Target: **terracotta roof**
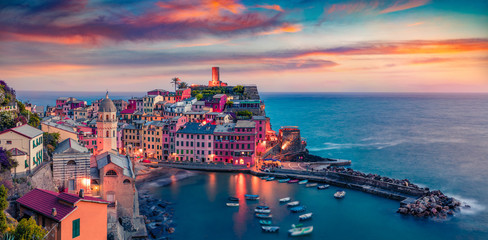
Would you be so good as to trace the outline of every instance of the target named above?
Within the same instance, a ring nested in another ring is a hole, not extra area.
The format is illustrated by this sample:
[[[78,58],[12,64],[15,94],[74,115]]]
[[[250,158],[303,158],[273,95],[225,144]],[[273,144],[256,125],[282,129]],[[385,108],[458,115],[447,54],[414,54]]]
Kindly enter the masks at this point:
[[[40,189],[36,188],[26,194],[22,197],[16,201],[24,207],[25,207],[54,220],[60,222],[67,216],[77,209],[76,203],[80,201],[84,201],[108,204],[109,202],[104,200],[92,197],[86,196],[83,198],[78,197],[77,195],[65,193],[57,193],[52,191]],[[55,208],[57,213],[56,216],[52,216],[52,209]],[[60,201],[66,202],[70,204],[61,203]]]

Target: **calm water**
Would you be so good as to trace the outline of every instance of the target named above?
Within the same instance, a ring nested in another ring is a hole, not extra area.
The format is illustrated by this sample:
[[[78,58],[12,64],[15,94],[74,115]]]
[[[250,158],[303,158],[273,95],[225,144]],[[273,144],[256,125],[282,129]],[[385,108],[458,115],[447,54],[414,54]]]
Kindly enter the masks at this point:
[[[352,167],[365,172],[371,172],[397,178],[407,178],[416,183],[440,190],[470,204],[472,208],[457,214],[454,218],[444,221],[425,220],[401,216],[395,213],[399,203],[348,189],[346,199],[338,201],[332,197],[334,189],[319,191],[301,186],[266,182],[252,176],[214,173],[204,173],[155,191],[164,198],[175,202],[175,212],[178,225],[174,239],[287,239],[286,231],[297,219],[297,214],[290,214],[286,208],[277,204],[277,199],[286,195],[301,201],[315,214],[311,223],[315,228],[313,234],[302,239],[488,239],[488,94],[344,94],[324,93],[320,94],[262,94],[274,131],[285,125],[299,126],[303,137],[307,139],[309,150],[314,154],[326,157],[349,159],[353,161]],[[258,222],[253,216],[252,210],[256,204],[235,209],[224,206],[228,195],[242,195],[246,193],[261,194],[263,203],[272,206],[274,220],[282,229],[278,235],[261,233]],[[31,102],[42,101],[53,104],[57,96],[52,94],[41,94],[38,98],[30,96]],[[142,96],[143,93],[112,93],[126,99],[132,96]],[[103,97],[104,93],[94,93],[90,100]],[[69,96],[82,97],[84,93],[73,94]],[[20,91],[19,97],[26,96]]]

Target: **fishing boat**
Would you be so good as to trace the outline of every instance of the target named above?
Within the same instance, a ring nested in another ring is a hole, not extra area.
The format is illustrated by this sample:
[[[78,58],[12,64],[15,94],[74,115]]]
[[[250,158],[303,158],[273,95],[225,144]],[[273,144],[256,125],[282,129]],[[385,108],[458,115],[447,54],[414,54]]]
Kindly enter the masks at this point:
[[[228,196],[228,200],[231,201],[239,201],[239,198],[230,196],[229,198]]]
[[[287,197],[279,199],[280,204],[281,203],[284,203],[290,201],[291,198],[290,197]]]
[[[279,226],[261,226],[262,230],[265,232],[275,233],[279,231],[280,227],[279,229]]]
[[[334,195],[335,198],[340,199],[344,198],[346,194],[347,193],[343,190],[338,190]]]
[[[234,203],[230,202],[232,203],[226,203],[227,206],[232,207],[238,207],[239,205],[239,203]]]
[[[265,180],[267,181],[271,181],[275,180],[275,177],[270,177]]]
[[[271,225],[272,223],[272,221],[270,220],[259,220],[259,223],[262,225]]]
[[[315,183],[310,183],[306,184],[306,187],[315,187],[319,184]]]
[[[295,201],[287,203],[287,206],[290,207],[298,206],[299,205],[299,201]]]
[[[320,185],[316,187],[321,190],[329,188],[329,185],[327,184],[323,185]]]
[[[307,214],[303,214],[299,216],[299,220],[302,221],[307,220],[312,218],[312,213],[305,213]]]
[[[300,180],[296,179],[291,179],[293,180],[289,180],[288,183],[296,183]]]
[[[257,218],[266,219],[271,219],[272,217],[272,215],[270,214],[261,214],[257,213],[256,216]]]
[[[295,213],[300,212],[301,212],[305,211],[305,207],[303,206],[298,206],[290,208],[290,211]]]
[[[293,228],[289,230],[289,234],[292,236],[300,236],[312,233],[313,230],[313,226],[307,226],[309,227]]]
[[[285,179],[280,179],[279,182],[281,183],[285,183],[291,180],[288,178]]]
[[[267,208],[256,208],[255,211],[257,213],[271,213],[271,209]]]
[[[308,182],[308,180],[302,180],[297,183],[299,184],[307,184]]]
[[[254,195],[246,194],[245,197],[246,200],[258,200],[260,199],[259,195]]]

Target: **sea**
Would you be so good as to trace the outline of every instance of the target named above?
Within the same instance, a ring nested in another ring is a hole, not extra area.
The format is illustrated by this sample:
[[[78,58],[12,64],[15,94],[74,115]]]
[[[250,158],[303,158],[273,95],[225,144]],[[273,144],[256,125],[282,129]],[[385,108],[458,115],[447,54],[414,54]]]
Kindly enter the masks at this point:
[[[298,126],[310,152],[318,156],[351,160],[353,169],[400,179],[407,179],[416,184],[439,190],[469,205],[448,219],[422,219],[396,214],[400,202],[346,189],[346,197],[341,200],[334,199],[335,186],[323,191],[298,185],[265,181],[253,176],[243,174],[202,172],[196,175],[153,190],[155,194],[165,200],[173,202],[176,230],[171,239],[289,239],[287,232],[291,225],[298,222],[298,214],[290,213],[286,206],[279,204],[278,199],[288,196],[306,206],[306,212],[313,212],[313,218],[303,224],[315,226],[313,233],[296,239],[488,239],[488,94],[434,93],[261,93],[273,130],[278,131],[281,126]],[[31,92],[17,91],[18,98],[39,105],[54,105],[58,96],[72,96],[89,102],[104,97],[105,93],[57,92]],[[254,214],[254,207],[263,203],[271,207],[273,225],[281,226],[279,233],[263,233]],[[127,99],[134,96],[144,96],[142,92],[110,93],[112,99]],[[241,198],[239,208],[226,207],[227,196],[237,196]],[[243,194],[260,194],[260,202],[243,201]]]

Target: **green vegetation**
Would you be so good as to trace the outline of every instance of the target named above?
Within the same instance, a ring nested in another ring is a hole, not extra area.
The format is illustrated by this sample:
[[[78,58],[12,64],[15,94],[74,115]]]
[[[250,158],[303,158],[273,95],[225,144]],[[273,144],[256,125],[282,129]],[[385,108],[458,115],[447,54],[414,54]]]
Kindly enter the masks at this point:
[[[58,144],[60,135],[58,134],[60,133],[50,133],[44,132],[43,135],[44,146],[45,146],[48,152],[48,155],[52,157],[52,155],[54,151]]]
[[[203,98],[203,94],[199,93],[200,94],[196,94],[195,96],[198,101],[199,101]]]
[[[229,100],[229,101],[226,102],[225,106],[228,107],[232,106],[234,103],[234,102]]]
[[[242,117],[251,118],[253,115],[253,113],[247,110],[242,110],[244,111],[239,111],[235,114],[239,117],[239,116]]]
[[[240,85],[237,85],[237,86],[233,88],[233,90],[234,94],[238,95],[242,95],[244,92],[244,87]]]
[[[16,126],[16,117],[14,112],[0,112],[0,120],[1,118],[0,125],[0,131],[6,130],[7,129],[12,128]]]
[[[14,239],[19,240],[29,240],[33,239],[35,240],[39,239],[39,240],[44,238],[44,237],[47,233],[47,231],[45,230],[40,226],[36,224],[35,220],[32,217],[28,219],[22,219],[19,223],[16,228],[12,233]]]
[[[0,168],[1,166],[0,172],[2,172],[5,170],[9,170],[18,166],[18,164],[16,160],[12,158],[11,153],[5,149],[1,147],[0,148]]]
[[[7,227],[8,228],[6,215],[4,211],[8,208],[8,204],[7,197],[8,191],[3,184],[0,187],[0,235],[2,235],[7,231]]]
[[[181,82],[180,84],[179,82],[178,89],[183,89],[188,88],[189,85],[185,82]]]

